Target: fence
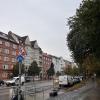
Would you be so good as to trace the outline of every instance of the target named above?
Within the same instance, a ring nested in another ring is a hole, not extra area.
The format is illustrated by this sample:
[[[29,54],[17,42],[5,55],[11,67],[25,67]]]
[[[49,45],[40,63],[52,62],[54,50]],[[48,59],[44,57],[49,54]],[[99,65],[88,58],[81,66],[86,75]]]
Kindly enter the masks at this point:
[[[80,89],[79,88],[77,92],[77,90],[75,91],[70,92],[66,93],[62,93],[55,97],[49,97],[49,94],[53,88],[53,86],[52,85],[40,87],[35,87],[35,85],[31,86],[23,86],[22,88],[22,92],[23,90],[22,95],[24,96],[24,100],[81,100],[79,98],[82,96],[86,95],[87,91],[88,91],[95,85],[91,84],[89,84],[85,86]],[[0,89],[0,94],[2,94],[4,90],[5,93],[9,93],[7,98],[7,96],[2,98],[5,98],[3,99],[0,98],[0,100],[11,100],[12,96],[13,98],[14,96],[17,92],[18,88],[16,87],[12,87],[12,90],[11,87],[7,88],[4,88]],[[9,92],[10,89],[10,94]]]
[[[53,86],[52,85],[49,85],[49,86],[44,86],[44,87],[34,87],[34,86],[26,86],[21,89],[22,90],[22,94],[24,98],[24,100],[45,100],[49,98],[49,94],[51,90],[53,89]],[[16,95],[16,93],[18,93],[17,89],[18,90],[18,88],[17,87],[13,87],[13,89],[11,90],[11,94],[12,96],[9,97],[12,98]],[[12,92],[13,91],[13,92]]]

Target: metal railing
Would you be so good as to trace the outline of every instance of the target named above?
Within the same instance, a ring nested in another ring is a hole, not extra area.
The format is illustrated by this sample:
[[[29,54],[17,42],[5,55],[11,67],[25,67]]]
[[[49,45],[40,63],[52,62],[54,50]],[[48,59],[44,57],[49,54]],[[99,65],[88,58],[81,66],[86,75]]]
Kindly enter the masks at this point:
[[[50,93],[46,91],[53,89],[52,88],[54,87],[51,85],[48,86],[39,87],[29,86],[25,86],[23,90],[22,88],[22,94],[24,98],[24,100],[45,100],[50,96],[48,94]],[[17,86],[13,86],[12,89],[13,93],[12,91],[12,96],[10,96],[11,100],[18,92],[18,87]]]

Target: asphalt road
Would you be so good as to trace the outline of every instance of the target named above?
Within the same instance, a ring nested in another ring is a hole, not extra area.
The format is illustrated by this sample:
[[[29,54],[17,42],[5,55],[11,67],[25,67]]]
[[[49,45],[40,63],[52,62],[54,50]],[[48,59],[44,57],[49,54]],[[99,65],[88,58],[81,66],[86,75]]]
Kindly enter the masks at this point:
[[[52,86],[53,84],[53,82],[51,81],[44,81],[40,82],[41,81],[37,82],[34,83],[32,82],[28,83],[25,83],[23,87],[22,85],[22,89],[25,90],[27,87],[27,89],[31,89],[35,87],[38,89],[41,87]],[[0,100],[9,100],[9,95],[11,95],[10,90],[12,90],[12,87],[2,86],[0,86]]]
[[[30,90],[33,94],[26,99],[24,100],[100,100],[100,94],[99,96],[100,91],[100,87],[97,87],[97,85],[94,81],[94,83],[90,83],[83,87],[79,89],[69,92],[65,93],[60,91],[58,92],[58,96],[54,97],[49,97],[49,94],[51,90],[51,87],[49,87],[49,89],[46,87],[54,85],[53,84],[53,82],[51,81],[46,81],[44,82],[28,83],[27,83],[23,86],[21,87],[26,90],[25,91],[25,92],[29,90],[29,92]],[[9,93],[10,95],[9,91],[10,89],[11,91],[12,87],[1,86],[0,89],[0,100],[9,100]],[[37,99],[33,98],[35,97],[33,91],[34,93],[33,89],[34,91],[34,87],[38,88],[37,89],[37,95],[36,93],[37,98],[36,96]],[[46,90],[46,88],[49,90],[45,91],[44,90],[44,95],[42,91],[41,93],[41,89],[40,87],[44,88],[44,86]]]

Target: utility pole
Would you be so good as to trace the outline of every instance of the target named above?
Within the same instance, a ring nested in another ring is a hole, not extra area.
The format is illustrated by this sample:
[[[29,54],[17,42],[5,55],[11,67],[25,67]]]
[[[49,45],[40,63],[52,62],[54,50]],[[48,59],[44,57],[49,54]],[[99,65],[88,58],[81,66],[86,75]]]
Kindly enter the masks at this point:
[[[18,93],[18,100],[21,100],[21,62],[19,62],[19,80]]]
[[[17,60],[19,64],[19,79],[18,92],[18,100],[21,100],[21,70],[22,62],[24,59],[24,57],[22,57],[26,54],[23,52],[25,52],[23,48],[22,46],[21,48],[20,42],[19,40],[19,50],[17,52]]]

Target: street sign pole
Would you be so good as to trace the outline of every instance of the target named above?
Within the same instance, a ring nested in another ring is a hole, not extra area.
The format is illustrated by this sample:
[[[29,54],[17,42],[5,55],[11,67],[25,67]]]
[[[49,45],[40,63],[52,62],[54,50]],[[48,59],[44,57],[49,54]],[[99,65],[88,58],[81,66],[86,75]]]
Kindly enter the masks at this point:
[[[21,100],[21,62],[19,62],[19,82],[18,95],[18,100]]]
[[[19,45],[19,49],[17,53],[17,60],[19,64],[19,79],[18,92],[18,100],[21,100],[21,72],[22,62],[24,59],[25,52],[23,48],[23,47],[20,46],[22,45]],[[20,44],[20,42],[18,43]]]

